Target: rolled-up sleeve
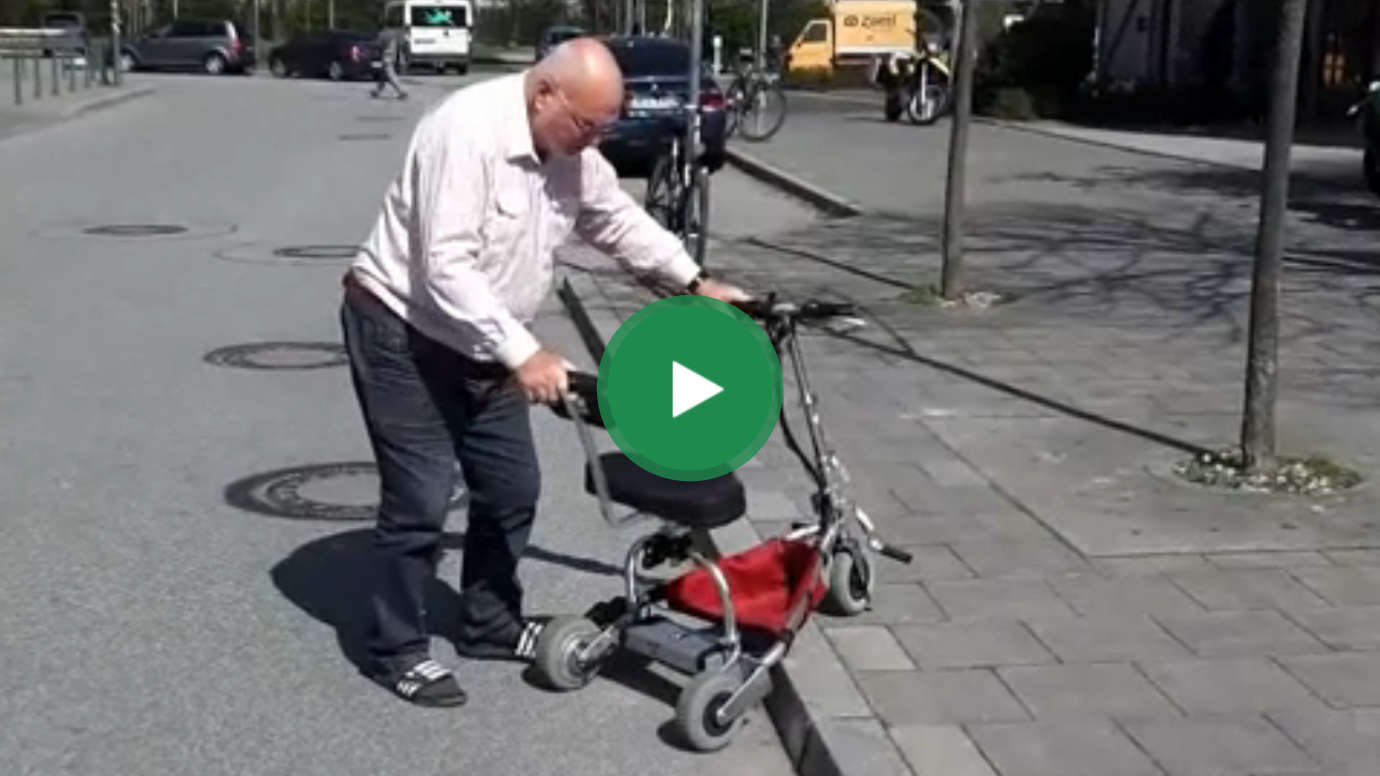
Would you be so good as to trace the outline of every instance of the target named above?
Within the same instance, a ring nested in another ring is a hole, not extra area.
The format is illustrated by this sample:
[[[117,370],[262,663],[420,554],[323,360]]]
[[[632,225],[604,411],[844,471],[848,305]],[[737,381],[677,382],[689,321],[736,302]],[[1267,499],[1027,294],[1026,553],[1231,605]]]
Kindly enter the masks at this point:
[[[514,369],[541,348],[537,340],[513,315],[495,293],[486,275],[478,269],[477,260],[482,243],[480,231],[491,176],[474,140],[465,133],[437,132],[417,144],[413,181],[426,292],[432,304],[452,322],[477,334],[482,345],[507,366]]]
[[[679,238],[662,227],[619,186],[617,176],[611,164],[591,148],[582,155],[581,207],[575,226],[576,232],[584,239],[628,268],[641,274],[658,274],[678,286],[686,286],[699,273],[699,267],[685,250]]]

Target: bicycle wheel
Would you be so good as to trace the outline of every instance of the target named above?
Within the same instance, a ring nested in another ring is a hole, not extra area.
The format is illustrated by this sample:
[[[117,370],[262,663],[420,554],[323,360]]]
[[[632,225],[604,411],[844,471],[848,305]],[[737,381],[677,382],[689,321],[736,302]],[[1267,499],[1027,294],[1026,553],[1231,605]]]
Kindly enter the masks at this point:
[[[708,237],[709,211],[709,173],[704,166],[696,165],[692,190],[685,192],[684,203],[685,214],[683,222],[685,227],[682,237],[687,251],[699,266],[704,266]]]
[[[906,110],[909,120],[915,125],[931,125],[951,109],[953,98],[951,85],[947,77],[936,68],[922,63],[924,83],[922,88],[920,78],[916,79],[915,86],[906,105]]]
[[[680,196],[680,187],[675,162],[675,153],[669,145],[655,160],[648,181],[644,201],[644,209],[661,225],[671,231],[679,233],[676,215]]]
[[[779,83],[771,83],[757,82],[746,91],[738,129],[745,139],[756,142],[765,141],[774,135],[783,125],[787,110],[786,97]]]
[[[730,139],[739,128],[742,107],[746,98],[744,82],[741,76],[733,81],[725,95],[725,139]]]

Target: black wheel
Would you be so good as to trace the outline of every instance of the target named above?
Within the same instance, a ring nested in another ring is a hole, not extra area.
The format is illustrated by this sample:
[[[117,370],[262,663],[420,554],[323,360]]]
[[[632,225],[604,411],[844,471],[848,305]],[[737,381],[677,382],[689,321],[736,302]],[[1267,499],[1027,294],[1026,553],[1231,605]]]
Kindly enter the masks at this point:
[[[203,68],[206,73],[210,75],[219,75],[225,72],[227,63],[225,58],[218,53],[211,53],[204,58],[203,63]]]
[[[333,81],[341,81],[344,77],[345,73],[344,66],[339,61],[333,60],[329,64],[327,70],[327,77]]]
[[[469,70],[469,66],[468,63],[460,63],[455,66],[456,73],[461,76],[466,76]]]
[[[865,560],[860,557],[857,549],[846,545],[836,550],[833,556],[833,564],[830,571],[829,588],[821,604],[821,610],[828,614],[839,616],[854,616],[865,610],[869,603],[869,571]]]
[[[644,201],[644,207],[654,220],[670,231],[679,233],[678,204],[680,197],[680,186],[673,155],[668,149],[656,158],[649,176]]]
[[[921,66],[924,84],[922,89],[921,80],[918,74],[906,104],[906,111],[909,119],[913,124],[925,126],[931,125],[951,110],[953,97],[951,86],[948,78],[936,68],[922,62]]]
[[[897,122],[904,111],[900,95],[894,91],[888,90],[885,100],[884,107],[884,113],[885,119],[889,122]]]
[[[741,722],[741,716],[721,722],[716,715],[742,683],[736,672],[711,669],[695,676],[680,693],[676,709],[676,724],[690,746],[699,751],[715,751],[727,745]]]
[[[768,140],[780,129],[784,122],[787,110],[786,96],[778,83],[760,83],[754,88],[747,90],[739,122],[739,131],[745,139],[756,142]]]
[[[122,72],[130,72],[136,70],[140,67],[140,63],[134,55],[127,51],[120,53],[119,62],[119,67]]]
[[[1363,161],[1366,182],[1368,187],[1373,194],[1380,196],[1380,153],[1369,147],[1365,150]]]
[[[579,651],[588,645],[600,632],[600,628],[591,621],[583,617],[562,617],[549,622],[541,631],[536,647],[535,666],[541,677],[552,689],[564,691],[579,689],[588,684],[598,672],[599,663],[583,664],[578,658]]]
[[[287,78],[290,74],[289,69],[280,57],[274,56],[270,61],[270,70],[273,75],[278,78]]]

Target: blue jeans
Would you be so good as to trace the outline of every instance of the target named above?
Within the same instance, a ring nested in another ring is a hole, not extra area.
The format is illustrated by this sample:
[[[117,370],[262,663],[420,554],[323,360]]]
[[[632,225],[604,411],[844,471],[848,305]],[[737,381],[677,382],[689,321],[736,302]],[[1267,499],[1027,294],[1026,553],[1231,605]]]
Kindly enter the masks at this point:
[[[359,287],[348,284],[340,316],[355,389],[376,460],[382,490],[375,529],[370,607],[372,626],[365,645],[375,660],[394,665],[428,653],[423,590],[436,567],[458,459],[469,496],[468,524],[464,538],[461,583],[461,615],[454,632],[461,641],[482,641],[513,630],[521,616],[522,589],[516,574],[517,562],[528,544],[540,487],[540,477],[529,420],[529,405],[509,380],[511,373],[500,364],[476,362],[419,333]]]

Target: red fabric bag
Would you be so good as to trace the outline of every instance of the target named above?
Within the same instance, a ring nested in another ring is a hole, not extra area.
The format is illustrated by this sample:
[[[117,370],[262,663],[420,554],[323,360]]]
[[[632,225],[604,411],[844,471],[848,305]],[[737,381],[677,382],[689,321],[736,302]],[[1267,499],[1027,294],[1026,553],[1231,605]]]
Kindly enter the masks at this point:
[[[810,596],[809,611],[813,611],[827,591],[827,586],[819,579],[817,550],[805,541],[774,538],[743,552],[719,560],[719,565],[728,582],[738,624],[741,628],[754,628],[780,635],[786,628],[788,615],[793,605],[805,595]],[[712,576],[705,568],[697,568],[666,584],[666,601],[671,608],[713,621],[722,621],[723,607]]]

